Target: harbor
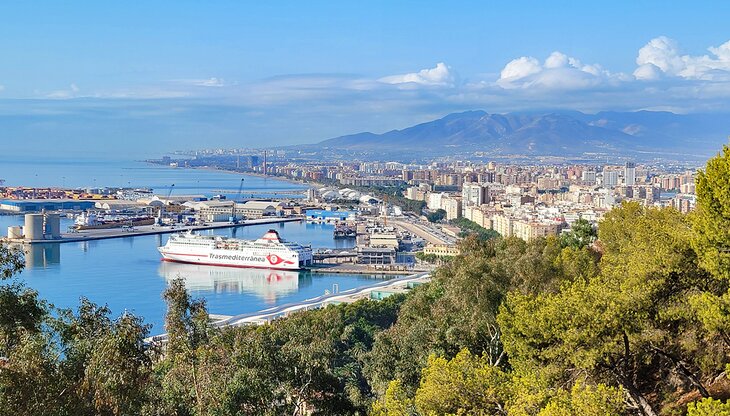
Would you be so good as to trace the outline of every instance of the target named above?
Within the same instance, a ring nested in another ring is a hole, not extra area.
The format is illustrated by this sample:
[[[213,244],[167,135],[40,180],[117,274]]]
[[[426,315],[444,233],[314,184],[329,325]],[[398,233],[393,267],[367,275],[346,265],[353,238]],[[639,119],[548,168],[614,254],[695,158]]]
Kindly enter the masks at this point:
[[[433,270],[433,265],[415,261],[414,251],[421,250],[426,243],[445,241],[426,225],[415,225],[416,219],[403,217],[401,213],[376,198],[343,190],[338,195],[361,200],[354,206],[342,207],[321,196],[330,191],[309,189],[288,182],[210,170],[196,170],[144,167],[142,171],[161,176],[171,184],[128,182],[127,186],[68,188],[7,187],[0,207],[7,215],[0,216],[0,230],[7,230],[6,239],[23,247],[26,267],[19,278],[58,308],[75,308],[82,297],[117,311],[129,311],[142,316],[153,326],[152,333],[161,333],[164,311],[161,294],[172,279],[182,278],[191,296],[204,298],[212,315],[238,316],[345,292],[352,293],[355,289],[383,284],[391,280]],[[258,240],[272,228],[285,240],[312,247],[312,263],[303,270],[253,269],[164,262],[158,248],[166,245],[171,234],[191,232],[199,235],[246,240]]]
[[[81,296],[101,305],[107,304],[116,313],[129,311],[145,317],[145,321],[153,325],[153,333],[161,332],[165,308],[161,295],[170,280],[182,277],[191,296],[204,298],[211,313],[229,315],[253,312],[322,295],[337,288],[341,291],[367,285],[410,273],[384,274],[377,270],[360,269],[357,273],[316,268],[309,271],[290,271],[234,268],[163,262],[157,248],[165,244],[168,235],[157,234],[125,237],[103,240],[92,240],[63,243],[44,243],[27,245],[25,249],[25,269],[18,277],[51,303],[60,308],[77,308]],[[292,221],[273,224],[252,224],[244,227],[209,229],[199,233],[245,239],[257,239],[273,226],[284,238],[310,245],[317,250],[352,250],[354,242],[333,239],[333,225]],[[15,221],[15,217],[0,217],[0,224]],[[349,268],[353,265],[342,265]]]

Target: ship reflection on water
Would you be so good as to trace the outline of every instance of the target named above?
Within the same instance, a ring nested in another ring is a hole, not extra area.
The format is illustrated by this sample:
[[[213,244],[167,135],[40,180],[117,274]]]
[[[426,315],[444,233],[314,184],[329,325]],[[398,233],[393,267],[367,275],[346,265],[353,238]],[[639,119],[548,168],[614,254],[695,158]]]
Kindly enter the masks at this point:
[[[192,292],[235,293],[251,293],[261,298],[270,304],[275,303],[278,297],[298,292],[301,277],[306,286],[307,279],[311,280],[311,276],[306,272],[274,270],[268,269],[240,268],[209,266],[168,262],[161,262],[158,272],[168,282],[178,278],[184,279],[187,290]]]

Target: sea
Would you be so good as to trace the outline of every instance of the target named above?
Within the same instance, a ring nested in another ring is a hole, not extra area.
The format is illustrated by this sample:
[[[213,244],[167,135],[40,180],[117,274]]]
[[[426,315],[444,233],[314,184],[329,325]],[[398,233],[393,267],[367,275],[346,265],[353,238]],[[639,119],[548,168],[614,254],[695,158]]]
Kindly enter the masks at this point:
[[[193,169],[177,168],[138,161],[130,161],[111,158],[107,159],[35,158],[15,158],[0,155],[0,179],[8,186],[88,188],[119,187],[148,188],[164,196],[173,187],[173,195],[206,195],[211,196],[217,194],[236,196],[243,180],[242,198],[251,197],[247,192],[255,192],[255,197],[270,196],[275,198],[277,192],[284,191],[302,190],[307,189],[299,184],[277,179],[209,169]]]
[[[205,299],[211,314],[233,315],[253,312],[318,296],[327,292],[342,291],[372,283],[387,276],[242,269],[169,263],[161,261],[157,248],[165,244],[170,235],[154,235],[69,243],[33,245],[25,255],[25,268],[17,278],[39,292],[39,296],[58,308],[76,308],[82,296],[96,303],[108,305],[116,317],[127,311],[141,316],[151,325],[153,334],[163,332],[165,307],[161,294],[173,278],[183,278],[191,296]],[[174,192],[209,196],[223,190],[236,193],[242,177],[246,189],[254,189],[261,194],[304,189],[301,185],[279,180],[210,170],[173,168],[132,161],[76,161],[54,160],[17,162],[0,159],[0,177],[9,185],[85,187],[126,186],[152,188],[156,190],[168,189],[174,183]],[[280,224],[258,225],[205,231],[204,233],[247,239],[258,238],[270,228],[276,229],[284,239],[310,245],[314,248],[349,248],[354,246],[354,239],[333,239],[333,225],[289,222]],[[0,218],[0,233],[13,225],[22,225],[23,216],[3,214]],[[72,225],[72,219],[62,218],[62,230]]]

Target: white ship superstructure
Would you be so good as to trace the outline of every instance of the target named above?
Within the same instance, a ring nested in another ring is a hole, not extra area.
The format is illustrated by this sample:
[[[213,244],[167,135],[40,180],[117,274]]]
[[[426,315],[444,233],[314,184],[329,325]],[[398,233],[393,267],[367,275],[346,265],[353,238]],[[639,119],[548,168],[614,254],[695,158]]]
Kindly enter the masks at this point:
[[[230,238],[219,236],[207,236],[190,233],[175,234],[170,237],[166,245],[158,248],[164,260],[176,262],[217,266],[295,270],[306,268],[312,265],[313,256],[311,247],[283,240],[275,230],[270,230],[257,240],[246,240]]]

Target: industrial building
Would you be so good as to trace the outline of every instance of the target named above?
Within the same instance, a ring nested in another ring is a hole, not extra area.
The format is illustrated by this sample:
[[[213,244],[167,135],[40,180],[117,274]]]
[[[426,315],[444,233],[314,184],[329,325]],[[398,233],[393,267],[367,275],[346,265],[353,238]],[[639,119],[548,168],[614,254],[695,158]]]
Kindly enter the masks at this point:
[[[9,239],[14,240],[23,239],[29,241],[53,240],[61,238],[60,216],[56,213],[32,213],[24,215],[24,227],[16,226],[8,227],[8,231],[7,235]]]
[[[94,208],[96,201],[90,200],[58,199],[27,199],[23,200],[4,200],[0,201],[0,211],[4,211],[16,213],[39,212],[44,211],[72,210],[81,211]]]
[[[362,246],[357,248],[357,262],[361,264],[379,265],[396,264],[397,250],[392,247],[378,247]]]
[[[322,220],[333,219],[343,221],[349,218],[353,218],[357,215],[354,211],[342,210],[330,210],[308,209],[305,213],[306,217],[311,219]]]
[[[239,219],[256,219],[266,217],[277,216],[283,210],[283,204],[279,202],[265,201],[248,201],[244,203],[239,203],[235,202],[235,215],[233,207],[234,201],[216,200],[212,201],[204,201],[193,203],[189,202],[183,205],[190,207],[196,211],[199,220],[203,222],[215,222],[228,221],[230,217],[234,216]]]

